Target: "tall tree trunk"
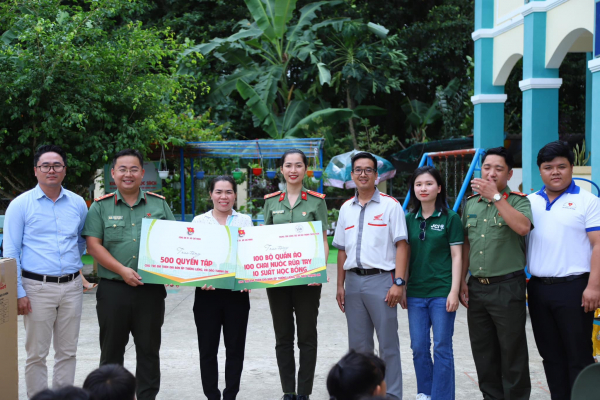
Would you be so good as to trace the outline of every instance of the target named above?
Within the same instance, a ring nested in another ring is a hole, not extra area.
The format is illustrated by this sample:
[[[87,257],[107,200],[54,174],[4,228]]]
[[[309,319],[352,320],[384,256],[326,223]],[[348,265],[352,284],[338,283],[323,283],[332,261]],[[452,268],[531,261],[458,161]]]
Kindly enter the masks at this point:
[[[350,118],[348,122],[349,124],[349,129],[350,131],[353,144],[355,150],[359,150],[358,147],[357,137],[353,121],[353,118]],[[352,110],[354,110],[356,106],[354,101],[351,96],[349,88],[346,89],[347,101],[347,107]]]

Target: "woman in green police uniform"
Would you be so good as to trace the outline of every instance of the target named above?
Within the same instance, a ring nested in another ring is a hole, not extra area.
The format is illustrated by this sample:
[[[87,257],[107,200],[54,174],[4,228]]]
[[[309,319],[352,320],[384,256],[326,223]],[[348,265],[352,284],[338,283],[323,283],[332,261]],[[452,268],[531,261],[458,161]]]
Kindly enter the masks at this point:
[[[321,284],[310,284],[305,286],[291,286],[266,289],[271,311],[276,340],[276,354],[282,388],[284,393],[283,400],[308,400],[312,391],[317,354],[317,320],[321,291]],[[325,195],[307,190],[302,185],[307,167],[307,158],[301,150],[291,149],[284,153],[280,161],[281,171],[286,181],[286,191],[276,192],[265,196],[264,216],[266,225],[317,221],[321,221],[325,233],[327,226],[327,209],[324,199]],[[296,370],[294,354],[294,313],[297,322],[298,342],[300,353],[300,367],[298,373],[298,385],[296,391]],[[323,233],[326,260],[328,256],[327,235]]]

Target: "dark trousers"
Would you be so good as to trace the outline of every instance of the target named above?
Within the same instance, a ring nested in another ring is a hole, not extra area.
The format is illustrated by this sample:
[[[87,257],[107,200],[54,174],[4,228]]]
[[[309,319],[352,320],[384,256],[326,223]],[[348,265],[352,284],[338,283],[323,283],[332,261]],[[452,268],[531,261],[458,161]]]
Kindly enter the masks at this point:
[[[485,400],[498,400],[502,399],[513,400],[529,399],[531,390],[527,341],[525,329],[526,317],[526,279],[525,274],[505,281],[489,285],[481,284],[476,278],[472,277],[468,281],[469,292],[468,325],[472,351],[479,381],[479,386]]]
[[[111,364],[123,365],[125,349],[131,332],[136,348],[137,363],[136,367],[137,395],[138,400],[156,399],[160,386],[160,363],[159,354],[161,342],[161,330],[164,320],[166,291],[164,285],[149,284],[133,287],[121,281],[102,279],[99,284],[97,292],[97,312],[100,329],[100,346],[101,350],[100,365]]]
[[[284,393],[296,393],[296,370],[294,354],[294,335],[297,328],[298,342],[298,347],[300,351],[300,365],[298,373],[298,387],[297,394],[302,395],[310,395],[312,392],[317,355],[317,324],[318,310],[320,302],[321,286],[290,286],[288,287],[270,288],[266,289],[273,321],[274,330],[276,339],[276,355],[282,388]],[[296,328],[294,322],[294,313],[296,317]]]
[[[208,400],[221,400],[221,393],[217,385],[219,379],[217,358],[222,326],[226,353],[225,376],[226,387],[223,393],[223,400],[234,400],[239,392],[240,382],[243,366],[247,328],[250,306],[249,296],[248,292],[243,292],[217,289],[212,291],[196,288],[194,305],[193,309],[195,322],[197,329],[200,358],[200,368],[203,390]]]
[[[567,282],[547,285],[537,279],[533,278],[528,282],[528,302],[530,315],[534,336],[539,353],[543,360],[543,364],[552,400],[567,400],[571,398],[571,391],[574,381],[581,370],[594,362],[592,338],[594,312],[585,313],[582,305],[582,295],[588,283],[588,278],[582,278]]]

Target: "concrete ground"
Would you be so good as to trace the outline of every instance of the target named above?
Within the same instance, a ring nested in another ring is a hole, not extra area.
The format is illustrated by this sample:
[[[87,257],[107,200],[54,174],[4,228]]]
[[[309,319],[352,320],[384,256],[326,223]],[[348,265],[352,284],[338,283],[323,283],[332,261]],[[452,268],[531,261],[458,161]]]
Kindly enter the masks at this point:
[[[200,377],[196,330],[193,318],[194,287],[183,287],[178,289],[170,288],[166,303],[166,312],[161,352],[162,384],[158,399],[204,399]],[[238,400],[276,400],[282,397],[274,349],[275,343],[270,313],[265,290],[254,290],[251,294],[251,309],[248,330],[245,363]],[[329,368],[347,352],[347,334],[346,319],[339,309],[335,299],[336,279],[335,266],[330,264],[327,271],[332,281],[323,287],[318,325],[319,335],[319,345],[314,390],[311,397],[316,400],[329,400],[325,383]],[[477,378],[470,348],[465,308],[460,306],[455,323],[454,348],[456,379],[456,400],[483,398],[477,384]],[[84,299],[75,385],[81,386],[88,373],[97,368],[99,361],[98,327],[95,306],[95,294],[85,294]],[[398,313],[403,375],[404,399],[414,399],[416,393],[416,380],[412,361],[406,311],[400,309]],[[529,321],[527,327],[532,387],[531,400],[550,399],[541,359],[537,351]],[[19,399],[27,399],[23,376],[25,360],[23,323],[20,316],[19,327]],[[125,357],[125,367],[135,373],[135,348],[131,338]],[[219,351],[220,387],[224,389],[224,347],[222,343]],[[48,373],[51,382],[53,359],[52,349],[46,363],[50,366]]]

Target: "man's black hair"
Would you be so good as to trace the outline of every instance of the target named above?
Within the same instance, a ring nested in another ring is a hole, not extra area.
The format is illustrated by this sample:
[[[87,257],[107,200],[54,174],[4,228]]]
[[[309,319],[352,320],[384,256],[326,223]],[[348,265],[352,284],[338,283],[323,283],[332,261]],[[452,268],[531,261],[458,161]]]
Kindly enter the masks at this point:
[[[92,394],[96,400],[134,400],[136,389],[136,379],[128,370],[121,366],[116,364],[106,364],[91,372],[84,381],[83,388]]]
[[[537,160],[537,166],[540,167],[542,163],[551,161],[558,157],[562,157],[567,158],[570,164],[573,165],[575,158],[572,149],[567,142],[558,140],[549,143],[544,146],[538,153]]]
[[[503,157],[507,166],[509,171],[512,170],[512,169],[514,165],[514,161],[513,156],[509,153],[507,149],[503,147],[497,147],[486,150],[481,163],[483,165],[487,156],[491,155],[495,155]]]
[[[357,160],[366,158],[372,160],[373,162],[374,167],[373,167],[376,172],[377,170],[377,160],[371,153],[365,152],[360,152],[352,156],[351,160],[352,166],[352,170],[354,169],[354,165]]]
[[[383,360],[372,353],[361,353],[351,349],[339,362],[332,367],[327,378],[326,385],[330,396],[330,400],[358,400],[364,396],[371,395],[377,387],[385,380],[386,366]]]
[[[62,148],[60,146],[56,145],[41,145],[37,150],[34,156],[34,166],[37,166],[39,160],[42,155],[49,152],[53,152],[59,154],[63,161],[63,163],[66,167],[67,161],[67,159],[66,154]]]
[[[143,168],[144,162],[142,154],[137,150],[133,149],[126,149],[119,151],[114,157],[112,163],[112,167],[110,168],[114,169],[118,158],[125,156],[132,156],[137,157],[140,163],[140,167]]]

